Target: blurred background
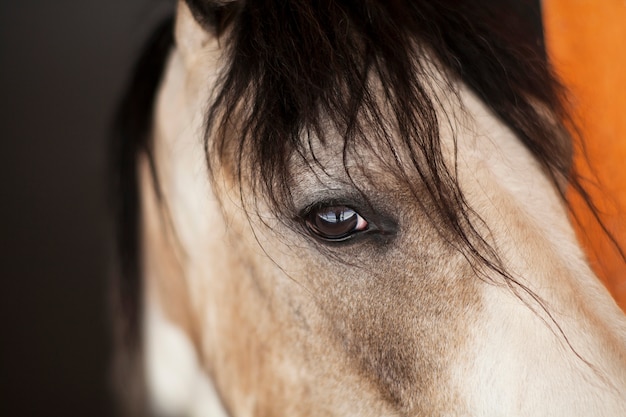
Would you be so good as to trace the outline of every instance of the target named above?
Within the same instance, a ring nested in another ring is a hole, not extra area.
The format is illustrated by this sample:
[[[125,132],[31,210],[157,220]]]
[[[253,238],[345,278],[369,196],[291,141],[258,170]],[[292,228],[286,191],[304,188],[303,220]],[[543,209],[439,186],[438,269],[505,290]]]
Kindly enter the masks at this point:
[[[0,416],[112,416],[114,411],[109,383],[111,344],[109,333],[108,290],[107,276],[111,271],[113,229],[107,213],[106,172],[107,135],[113,110],[143,42],[152,29],[173,6],[173,1],[158,0],[58,1],[21,0],[0,2],[0,215],[0,319]]]

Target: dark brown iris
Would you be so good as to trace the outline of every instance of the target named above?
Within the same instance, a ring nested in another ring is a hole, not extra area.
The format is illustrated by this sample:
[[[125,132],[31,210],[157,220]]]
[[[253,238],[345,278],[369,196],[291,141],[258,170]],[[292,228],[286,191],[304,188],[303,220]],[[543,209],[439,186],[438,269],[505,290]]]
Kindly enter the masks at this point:
[[[324,239],[331,240],[342,240],[348,238],[354,233],[363,230],[367,229],[367,223],[357,212],[350,208],[345,206],[331,206],[329,207],[321,207],[310,212],[306,220],[307,225],[313,233]]]

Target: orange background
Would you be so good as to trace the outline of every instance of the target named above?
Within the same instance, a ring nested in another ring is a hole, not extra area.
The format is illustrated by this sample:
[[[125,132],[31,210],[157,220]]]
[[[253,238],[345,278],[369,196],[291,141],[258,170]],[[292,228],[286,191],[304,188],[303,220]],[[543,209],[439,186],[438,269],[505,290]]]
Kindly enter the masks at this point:
[[[589,165],[579,153],[576,158],[576,163],[584,177],[590,181],[583,182],[601,211],[601,217],[622,248],[626,249],[626,0],[543,0],[543,8],[546,42],[549,57],[571,93],[573,110],[584,138]],[[580,239],[585,247],[593,267],[622,308],[626,311],[626,263],[581,202],[570,192],[570,199],[582,221],[577,231]]]

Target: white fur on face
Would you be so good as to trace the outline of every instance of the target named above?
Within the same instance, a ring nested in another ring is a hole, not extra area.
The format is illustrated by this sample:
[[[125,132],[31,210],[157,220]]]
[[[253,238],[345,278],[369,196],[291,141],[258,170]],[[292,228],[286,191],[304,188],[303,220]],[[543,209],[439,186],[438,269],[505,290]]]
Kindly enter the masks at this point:
[[[187,334],[178,326],[165,317],[156,300],[150,298],[144,322],[146,346],[145,355],[149,397],[152,408],[160,415],[199,417],[223,417],[227,416],[212,382],[203,370],[199,362],[193,345]]]

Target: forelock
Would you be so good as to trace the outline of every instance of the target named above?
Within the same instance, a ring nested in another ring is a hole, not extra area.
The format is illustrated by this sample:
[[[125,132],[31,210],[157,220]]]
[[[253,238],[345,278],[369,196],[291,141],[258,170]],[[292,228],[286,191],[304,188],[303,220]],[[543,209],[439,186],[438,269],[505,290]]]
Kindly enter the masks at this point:
[[[471,255],[487,261],[495,255],[479,236],[470,220],[472,216],[454,174],[444,163],[436,103],[432,93],[430,66],[434,65],[451,81],[461,81],[473,89],[486,105],[514,131],[556,184],[568,176],[571,160],[565,128],[558,121],[564,118],[558,84],[550,72],[548,64],[527,28],[509,10],[489,1],[479,5],[452,1],[322,1],[294,0],[289,2],[257,1],[236,2],[230,11],[228,24],[221,24],[226,63],[206,119],[206,147],[210,170],[228,167],[244,193],[260,196],[276,211],[292,211],[290,161],[295,154],[312,163],[317,161],[309,142],[313,136],[324,145],[330,126],[345,155],[358,144],[378,148],[386,146],[391,154],[401,151],[410,157],[397,165],[404,178],[417,178],[421,181],[420,195],[415,191],[416,201],[426,198],[433,204],[444,226]]]

